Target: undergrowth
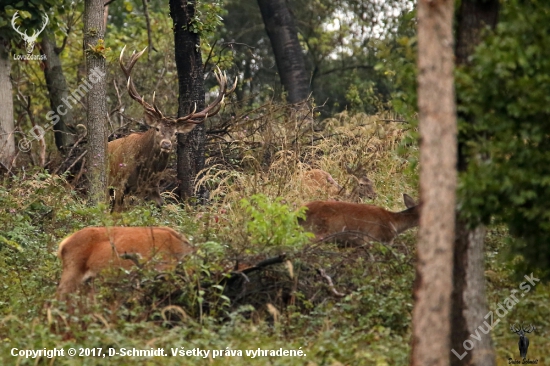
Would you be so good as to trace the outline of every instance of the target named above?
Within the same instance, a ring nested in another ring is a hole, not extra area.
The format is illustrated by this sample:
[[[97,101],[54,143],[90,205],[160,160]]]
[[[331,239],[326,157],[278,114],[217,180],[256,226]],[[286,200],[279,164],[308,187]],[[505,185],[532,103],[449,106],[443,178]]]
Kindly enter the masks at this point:
[[[220,351],[223,356],[113,357],[108,360],[117,364],[310,365],[407,365],[410,349],[412,298],[416,233],[414,229],[398,237],[393,246],[371,244],[356,248],[341,248],[325,243],[313,243],[297,223],[302,203],[327,197],[308,195],[301,183],[302,172],[315,167],[329,172],[346,190],[356,184],[348,169],[365,168],[376,186],[377,199],[366,202],[396,211],[404,209],[402,192],[417,197],[417,148],[408,137],[412,126],[399,122],[386,122],[384,116],[349,115],[345,112],[324,122],[322,133],[308,128],[302,120],[287,119],[270,121],[260,112],[238,120],[221,148],[222,154],[212,154],[207,169],[199,182],[210,189],[209,203],[198,207],[168,202],[161,211],[146,203],[137,203],[121,214],[110,214],[107,206],[92,207],[70,188],[66,178],[36,171],[5,178],[0,188],[0,353],[1,364],[107,364],[102,357],[66,357],[31,359],[10,356],[13,349],[89,348],[107,352],[109,348],[164,349],[167,355],[195,349]],[[56,254],[57,244],[66,236],[86,226],[168,226],[186,235],[197,251],[174,271],[160,274],[147,268],[108,271],[99,276],[68,304],[55,300],[55,292],[62,268]],[[549,357],[550,339],[547,330],[549,285],[539,283],[492,332],[500,364],[517,353],[517,337],[508,330],[508,323],[532,322],[540,326],[531,337],[529,355],[543,361]],[[490,229],[486,247],[489,309],[493,309],[519,284],[505,248],[510,237],[501,227]],[[247,356],[245,352],[263,350],[301,350],[302,357]]]

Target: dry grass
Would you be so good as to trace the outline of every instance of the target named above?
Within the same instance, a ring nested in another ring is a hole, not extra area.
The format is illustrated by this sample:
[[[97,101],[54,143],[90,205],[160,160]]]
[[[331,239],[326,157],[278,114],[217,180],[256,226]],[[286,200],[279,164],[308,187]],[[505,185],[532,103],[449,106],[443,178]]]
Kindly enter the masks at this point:
[[[407,170],[410,166],[409,159],[415,159],[417,149],[410,146],[404,155],[398,154],[398,148],[410,125],[398,122],[387,122],[385,116],[368,116],[362,113],[353,115],[343,112],[322,122],[323,131],[316,132],[310,121],[287,117],[278,110],[272,111],[267,110],[258,117],[243,119],[237,122],[221,137],[231,148],[226,148],[221,144],[215,145],[222,153],[211,153],[207,168],[197,185],[206,184],[211,188],[210,198],[216,207],[229,207],[241,198],[260,193],[272,198],[283,197],[287,202],[297,206],[305,202],[318,199],[327,199],[327,194],[303,189],[302,174],[309,169],[317,168],[329,172],[341,186],[349,190],[356,184],[354,177],[346,171],[363,167],[374,182],[379,197],[373,202],[367,202],[394,209],[402,208],[400,195],[404,192],[416,197],[416,176]],[[264,116],[280,116],[268,119]]]
[[[279,197],[294,210],[309,201],[328,198],[328,192],[313,192],[302,185],[302,173],[313,168],[322,169],[330,173],[340,185],[349,190],[355,182],[347,170],[363,167],[374,184],[378,195],[374,201],[363,201],[396,211],[403,210],[402,192],[417,198],[417,171],[411,162],[417,158],[417,146],[411,146],[399,149],[410,125],[397,122],[387,122],[385,116],[350,115],[345,112],[322,122],[323,132],[315,131],[309,122],[280,113],[278,118],[267,119],[264,115],[278,115],[273,111],[267,111],[256,118],[241,119],[222,137],[230,148],[225,149],[223,144],[218,144],[221,154],[210,153],[209,166],[196,185],[205,184],[210,188],[210,204],[199,208],[198,219],[197,242],[203,242],[214,239],[226,246],[222,267],[227,271],[238,264],[251,265],[281,252],[255,247],[251,242],[245,228],[249,218],[240,206],[238,201],[256,194],[263,194],[273,200]],[[414,251],[414,233],[397,240],[393,249],[377,244],[367,244],[361,247],[343,249],[327,243],[314,243],[290,253],[289,258],[294,265],[299,281],[295,281],[284,266],[277,265],[249,276],[248,281],[237,278],[231,291],[232,305],[253,304],[258,309],[270,302],[280,307],[284,303],[298,305],[293,295],[298,290],[311,304],[333,296],[337,291],[349,292],[356,288],[358,278],[378,275],[388,270],[387,264],[399,256],[407,268],[411,263]],[[319,276],[318,270],[327,270],[338,288],[331,289],[328,283]]]

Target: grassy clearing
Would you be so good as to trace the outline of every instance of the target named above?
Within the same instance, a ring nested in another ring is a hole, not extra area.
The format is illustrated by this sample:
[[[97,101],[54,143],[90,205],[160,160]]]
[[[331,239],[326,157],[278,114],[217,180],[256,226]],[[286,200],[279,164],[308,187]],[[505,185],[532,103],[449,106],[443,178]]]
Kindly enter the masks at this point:
[[[314,365],[406,365],[408,360],[414,274],[415,230],[402,234],[391,248],[379,244],[343,249],[327,244],[310,244],[297,227],[291,214],[305,202],[326,197],[305,192],[300,175],[310,167],[324,169],[347,189],[354,183],[346,168],[366,167],[379,195],[373,203],[394,210],[403,210],[402,192],[417,198],[417,147],[406,142],[410,125],[383,121],[387,116],[348,115],[344,113],[326,121],[322,134],[304,126],[304,121],[270,109],[239,119],[218,149],[212,144],[208,170],[201,181],[211,187],[210,205],[188,208],[170,202],[160,211],[141,203],[120,215],[109,215],[106,207],[87,207],[84,200],[69,190],[64,179],[35,171],[5,180],[0,188],[0,345],[1,364],[37,364],[35,359],[11,357],[11,349],[90,348],[163,349],[170,357],[114,357],[107,362],[101,357],[58,357],[53,361],[42,357],[38,364],[105,364]],[[60,239],[76,230],[91,225],[167,225],[185,234],[199,250],[175,272],[160,276],[147,268],[112,272],[95,279],[91,296],[80,296],[70,308],[53,300],[61,266],[55,254]],[[508,364],[507,357],[517,357],[517,337],[508,330],[510,322],[532,322],[540,327],[531,337],[529,356],[543,364],[550,356],[548,285],[539,283],[502,319],[493,332],[500,365]],[[522,281],[514,277],[514,262],[505,251],[509,238],[506,231],[496,227],[490,231],[487,244],[487,272],[490,310],[495,309]],[[286,260],[247,275],[249,282],[229,276],[236,264],[248,266],[285,253]],[[246,356],[246,350],[282,350],[302,350],[304,357]],[[172,350],[211,350],[209,357],[190,356],[171,357]],[[334,283],[333,289],[317,270],[322,268]],[[230,350],[243,352],[242,356],[228,355]],[[222,352],[215,359],[211,353],[215,350]]]

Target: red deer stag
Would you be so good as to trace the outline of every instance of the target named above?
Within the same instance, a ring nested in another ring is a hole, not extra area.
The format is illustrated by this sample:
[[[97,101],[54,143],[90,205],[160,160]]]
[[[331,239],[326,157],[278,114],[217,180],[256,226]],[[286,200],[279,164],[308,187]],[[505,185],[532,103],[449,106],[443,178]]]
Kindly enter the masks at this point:
[[[403,196],[407,209],[400,212],[391,212],[377,206],[335,201],[316,201],[306,204],[306,220],[300,220],[300,224],[307,230],[315,234],[316,240],[330,240],[342,245],[359,245],[369,241],[378,241],[391,245],[396,236],[413,227],[418,226],[419,218],[419,207],[411,197],[405,194]]]
[[[63,297],[67,294],[76,291],[79,285],[88,279],[94,277],[102,270],[111,266],[120,266],[124,268],[130,268],[136,261],[124,258],[125,255],[135,256],[150,259],[157,254],[160,259],[156,267],[159,271],[172,266],[185,255],[191,253],[193,249],[185,237],[168,227],[89,227],[76,232],[65,239],[59,244],[58,255],[62,262],[63,271],[57,292],[59,297]]]
[[[308,194],[325,194],[332,198],[337,198],[339,197],[347,201],[356,202],[361,202],[362,198],[375,199],[377,196],[373,183],[367,176],[365,171],[361,169],[357,172],[354,172],[347,168],[348,173],[353,176],[357,183],[357,184],[351,191],[347,191],[337,183],[334,179],[328,172],[318,169],[312,169],[303,173],[302,178],[302,182]]]
[[[164,116],[155,103],[155,93],[153,93],[152,105],[146,102],[136,89],[131,76],[132,69],[139,58],[144,53],[146,49],[138,53],[133,53],[125,66],[123,62],[124,47],[121,52],[119,60],[120,65],[127,79],[127,87],[130,97],[143,106],[146,125],[152,128],[142,133],[135,133],[108,143],[109,163],[109,186],[113,187],[115,195],[114,211],[119,211],[122,207],[124,195],[131,193],[140,195],[147,199],[153,200],[159,208],[162,204],[159,188],[159,183],[163,172],[167,165],[169,156],[174,144],[176,133],[189,133],[196,125],[205,121],[207,117],[215,115],[219,112],[225,96],[233,92],[236,86],[237,79],[231,88],[227,90],[227,77],[218,71],[215,75],[220,86],[220,90],[216,99],[200,112],[195,111],[185,116],[177,118],[172,118]]]

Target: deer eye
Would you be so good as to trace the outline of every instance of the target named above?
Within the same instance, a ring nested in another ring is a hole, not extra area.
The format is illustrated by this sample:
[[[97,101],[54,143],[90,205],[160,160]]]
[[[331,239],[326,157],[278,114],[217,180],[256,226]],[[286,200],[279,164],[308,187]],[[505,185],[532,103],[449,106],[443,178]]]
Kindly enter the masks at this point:
[[[155,128],[158,133],[160,130],[160,128],[156,127]]]

